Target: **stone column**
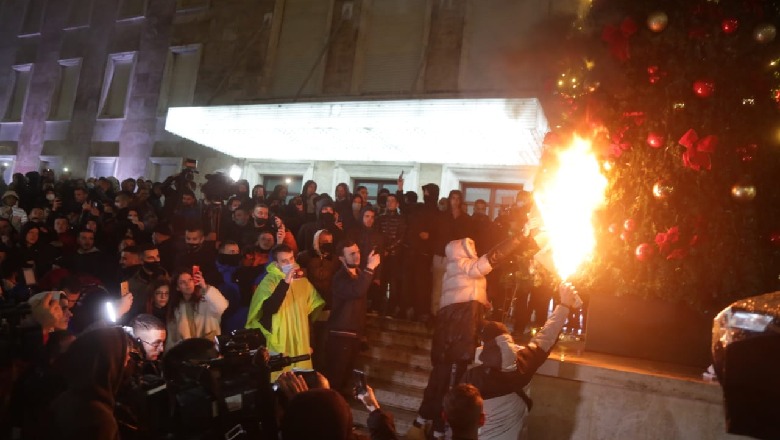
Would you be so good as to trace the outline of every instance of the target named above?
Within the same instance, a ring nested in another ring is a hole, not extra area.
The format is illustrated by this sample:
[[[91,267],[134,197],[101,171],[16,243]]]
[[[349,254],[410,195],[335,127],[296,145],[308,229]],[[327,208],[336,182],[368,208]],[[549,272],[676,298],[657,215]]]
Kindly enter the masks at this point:
[[[137,60],[132,79],[125,122],[122,127],[119,139],[119,156],[117,170],[117,178],[121,178],[145,176],[148,160],[153,151],[157,121],[157,109],[162,79],[171,39],[173,18],[176,6],[175,0],[161,0],[149,2],[147,14],[142,28]]]
[[[22,126],[19,136],[16,161],[14,171],[22,173],[38,170],[45,137],[46,121],[48,117],[53,92],[59,79],[59,73],[60,67],[58,61],[62,41],[63,29],[68,9],[68,2],[48,2],[45,9],[45,14],[41,29],[41,35],[33,38],[40,38],[36,59],[32,69],[32,74],[26,103],[22,117]]]

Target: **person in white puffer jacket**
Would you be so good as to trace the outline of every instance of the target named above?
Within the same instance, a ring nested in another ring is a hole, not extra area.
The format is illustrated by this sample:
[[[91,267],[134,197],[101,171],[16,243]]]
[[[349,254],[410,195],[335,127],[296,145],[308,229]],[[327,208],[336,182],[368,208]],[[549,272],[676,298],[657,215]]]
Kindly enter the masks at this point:
[[[478,256],[474,241],[470,238],[451,241],[445,248],[447,261],[442,283],[442,294],[436,319],[431,352],[432,369],[420,408],[418,417],[406,435],[407,439],[413,440],[425,438],[424,425],[432,421],[434,438],[443,438],[445,430],[444,422],[441,416],[443,399],[450,387],[458,383],[465,372],[468,365],[473,359],[476,348],[479,344],[479,337],[485,311],[491,307],[487,298],[485,277],[497,264],[506,259],[525,242],[520,236],[516,236],[498,245],[483,256]]]

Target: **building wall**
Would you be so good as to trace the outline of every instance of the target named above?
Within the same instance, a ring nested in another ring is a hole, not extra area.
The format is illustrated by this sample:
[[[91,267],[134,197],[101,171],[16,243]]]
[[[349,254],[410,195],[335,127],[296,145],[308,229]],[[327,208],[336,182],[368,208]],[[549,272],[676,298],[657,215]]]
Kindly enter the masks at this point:
[[[392,2],[371,0],[61,0],[0,0],[0,111],[5,111],[14,93],[14,66],[33,65],[21,121],[0,121],[0,153],[17,156],[13,169],[22,172],[38,169],[40,154],[63,157],[60,163],[79,175],[88,172],[90,157],[115,157],[115,175],[122,177],[145,175],[154,178],[151,157],[195,157],[205,166],[224,168],[238,163],[253,182],[263,176],[240,158],[232,158],[164,132],[164,123],[172,85],[168,75],[175,70],[175,56],[183,48],[194,48],[195,80],[189,97],[179,94],[178,105],[200,106],[271,102],[440,97],[533,96],[538,81],[532,67],[517,59],[517,48],[537,21],[555,11],[577,11],[581,0],[399,0]],[[106,92],[111,81],[110,60],[120,54],[132,59],[124,114],[110,119],[100,114],[113,95]],[[68,120],[50,120],[50,109],[59,86],[62,60],[79,60],[80,69],[72,112]],[[443,165],[411,163],[419,182],[442,182],[448,175]],[[322,162],[311,165],[311,176],[325,187],[342,177],[335,163]],[[75,23],[83,8],[91,8],[87,22]],[[40,26],[30,25],[37,13],[41,16]]]

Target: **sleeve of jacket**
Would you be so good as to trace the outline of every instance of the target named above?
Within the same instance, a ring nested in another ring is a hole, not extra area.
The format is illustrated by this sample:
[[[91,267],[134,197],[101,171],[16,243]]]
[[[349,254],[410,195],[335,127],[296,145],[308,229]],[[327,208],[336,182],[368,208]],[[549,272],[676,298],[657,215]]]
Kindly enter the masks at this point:
[[[268,331],[260,323],[261,317],[261,309],[263,304],[272,294],[275,288],[280,281],[277,277],[267,274],[257,287],[251,299],[245,328],[259,328],[264,332]]]
[[[229,304],[228,300],[224,297],[218,289],[212,286],[208,286],[205,293],[204,298],[205,301],[208,306],[209,312],[217,316],[221,316],[222,314],[227,308]]]
[[[471,278],[478,278],[483,277],[492,271],[492,267],[486,255],[484,255],[476,260],[463,258],[458,261],[459,270]]]
[[[333,283],[333,296],[346,299],[355,299],[367,294],[370,284],[374,277],[374,272],[368,269],[364,269],[355,280],[347,276],[341,276],[346,272],[342,272],[338,276],[334,276]]]
[[[558,305],[547,320],[542,328],[533,338],[528,345],[535,345],[539,347],[544,351],[549,352],[557,341],[569,313],[569,308],[564,306]]]

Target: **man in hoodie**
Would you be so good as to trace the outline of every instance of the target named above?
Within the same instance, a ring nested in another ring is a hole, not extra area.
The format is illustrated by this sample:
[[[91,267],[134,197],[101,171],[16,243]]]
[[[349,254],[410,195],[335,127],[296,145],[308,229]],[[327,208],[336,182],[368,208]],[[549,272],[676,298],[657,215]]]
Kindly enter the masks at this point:
[[[486,276],[500,262],[507,259],[523,242],[519,237],[514,237],[501,243],[481,257],[477,255],[474,241],[469,237],[448,242],[445,249],[446,259],[445,273],[442,282],[442,293],[434,330],[431,353],[432,368],[417,418],[407,434],[407,439],[417,439],[424,438],[423,425],[432,420],[434,438],[444,438],[444,423],[441,417],[442,409],[442,401],[449,388],[457,384],[474,356],[485,310],[490,307],[486,292]]]
[[[348,232],[348,238],[354,241],[358,245],[361,255],[368,255],[373,251],[381,255],[384,253],[385,245],[385,236],[374,227],[376,218],[376,214],[370,206],[366,206],[361,209],[360,216],[361,222],[359,227]],[[386,293],[381,291],[381,273],[382,267],[381,265],[374,270],[374,277],[370,286],[368,295],[369,309],[369,313],[376,313],[383,312],[386,307],[387,300]],[[367,259],[362,259],[360,263],[360,268],[364,270],[367,263]]]
[[[312,249],[300,252],[297,257],[298,264],[304,269],[306,276],[326,303],[325,304],[316,321],[312,322],[312,332],[311,341],[314,352],[312,361],[316,370],[320,371],[325,367],[324,358],[325,341],[327,337],[326,325],[332,305],[332,286],[333,278],[340,266],[340,262],[335,255],[333,237],[332,233],[323,229],[315,233]]]
[[[322,229],[326,229],[333,234],[334,242],[338,243],[344,236],[342,223],[336,219],[333,201],[328,197],[322,197],[315,203],[317,220],[303,224],[298,232],[296,240],[301,250],[307,250],[311,248],[313,244],[313,237],[316,232]]]
[[[13,226],[17,231],[21,229],[21,226],[27,222],[28,218],[26,212],[18,206],[19,197],[15,191],[10,190],[3,193],[2,200],[2,207],[0,207],[0,216],[9,220]]]
[[[412,300],[412,304],[416,320],[427,321],[431,313],[432,268],[433,252],[433,236],[438,214],[437,204],[439,193],[438,185],[430,183],[423,186],[424,204],[409,209],[408,225],[404,242],[406,246],[406,254],[404,258],[402,271],[404,275],[403,288]]]

